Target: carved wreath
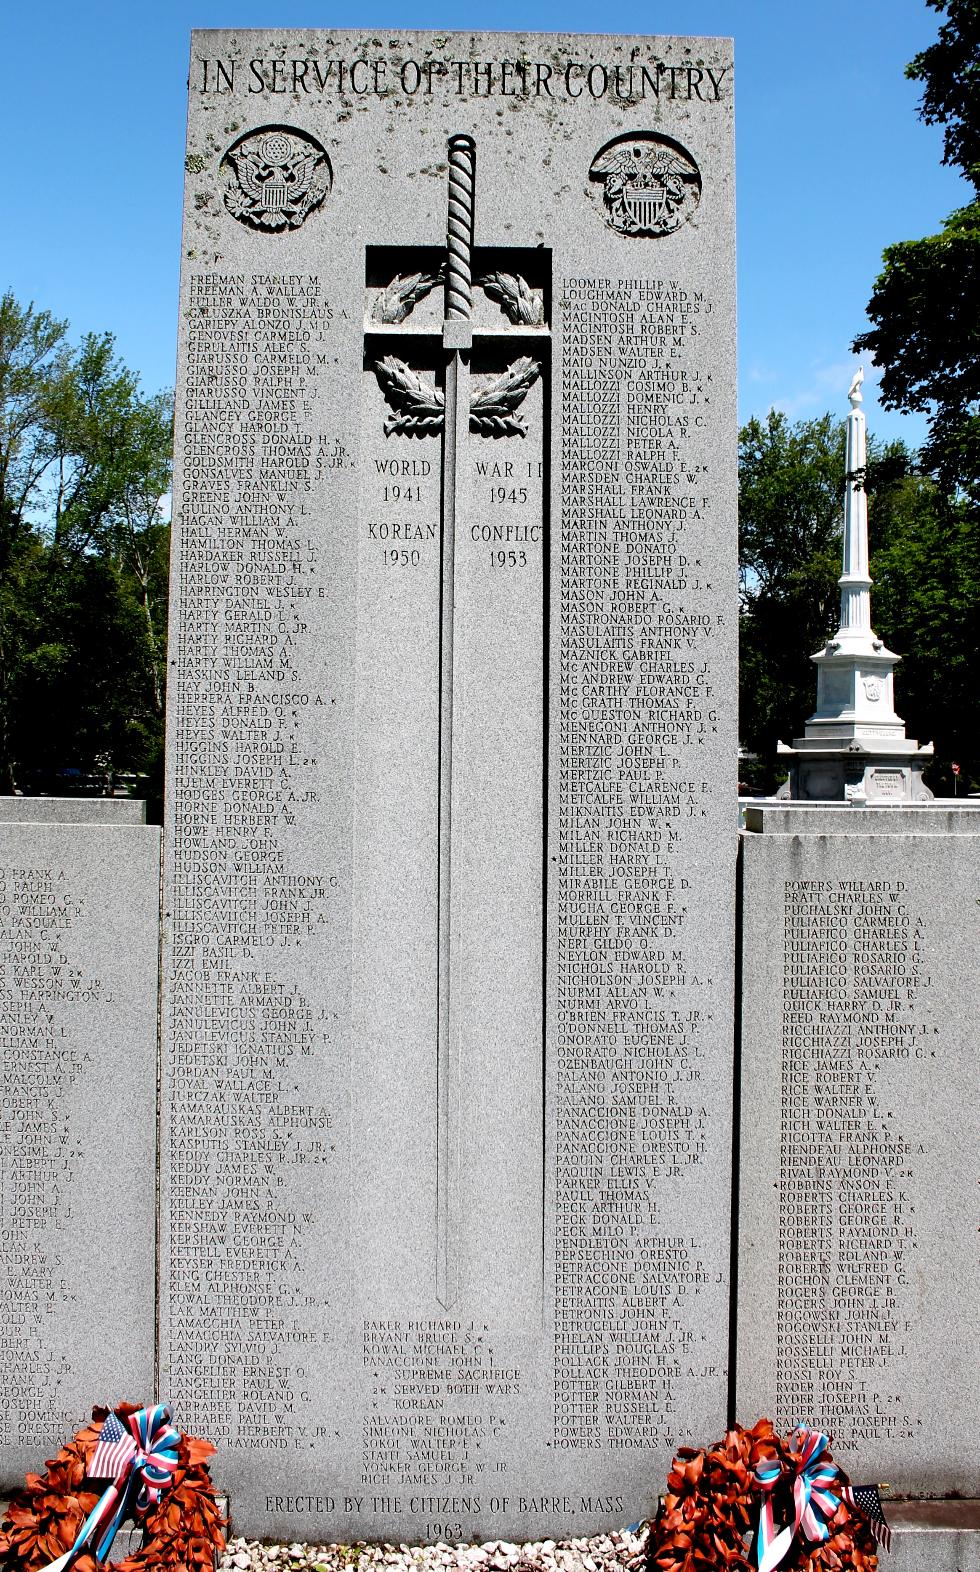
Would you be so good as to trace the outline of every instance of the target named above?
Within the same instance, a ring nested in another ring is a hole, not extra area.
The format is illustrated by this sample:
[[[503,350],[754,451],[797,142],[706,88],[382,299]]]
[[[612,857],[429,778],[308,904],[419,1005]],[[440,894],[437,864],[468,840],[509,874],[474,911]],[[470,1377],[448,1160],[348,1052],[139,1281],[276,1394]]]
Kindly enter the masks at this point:
[[[393,413],[384,422],[385,435],[428,435],[441,431],[444,423],[444,393],[394,356],[387,356],[373,366],[382,392]],[[492,382],[472,395],[469,416],[470,430],[482,436],[525,436],[528,429],[516,411],[540,373],[540,362],[523,356]],[[514,325],[539,326],[543,321],[543,301],[518,275],[494,271],[475,281],[498,304]],[[420,273],[396,276],[377,298],[372,314],[374,320],[387,324],[399,324],[409,316],[416,305],[442,281],[443,269],[434,274]]]
[[[413,371],[407,364],[392,355],[375,364],[375,372],[384,395],[393,412],[385,421],[384,430],[387,436],[399,434],[426,435],[441,431],[444,421],[444,393]],[[527,429],[520,416],[514,413],[540,373],[540,364],[529,357],[522,357],[486,387],[474,393],[470,403],[469,426],[471,431],[484,436],[526,435]]]
[[[543,299],[518,275],[495,271],[481,277],[475,281],[490,299],[498,303],[513,325],[539,326],[544,322]],[[397,275],[375,300],[372,316],[375,321],[389,325],[401,323],[410,315],[416,304],[444,280],[444,269],[440,268],[437,272]]]

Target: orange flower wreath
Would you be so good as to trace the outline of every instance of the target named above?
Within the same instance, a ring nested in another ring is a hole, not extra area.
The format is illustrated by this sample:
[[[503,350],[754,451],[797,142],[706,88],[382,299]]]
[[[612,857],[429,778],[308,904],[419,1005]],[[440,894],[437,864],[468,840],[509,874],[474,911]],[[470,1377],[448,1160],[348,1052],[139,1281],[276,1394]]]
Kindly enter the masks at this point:
[[[680,1448],[667,1480],[667,1495],[649,1533],[646,1560],[646,1572],[702,1572],[723,1568],[727,1572],[752,1572],[756,1565],[754,1543],[762,1498],[753,1471],[760,1462],[777,1459],[793,1473],[800,1458],[789,1441],[779,1437],[768,1419],[760,1419],[750,1431],[736,1425],[722,1440],[702,1449]],[[875,1541],[864,1519],[842,1502],[829,1523],[829,1538],[814,1544],[798,1534],[779,1568],[788,1572],[877,1572]],[[790,1516],[788,1486],[784,1520]]]
[[[28,1474],[24,1487],[11,1501],[0,1531],[0,1572],[35,1572],[66,1553],[73,1545],[81,1527],[103,1491],[83,1487],[87,1467],[109,1409],[94,1407],[92,1424],[86,1426],[46,1464],[47,1474]],[[174,1483],[144,1517],[144,1547],[112,1567],[117,1572],[211,1572],[216,1554],[225,1548],[224,1524],[206,1462],[217,1450],[207,1441],[181,1433]],[[91,1555],[81,1555],[74,1564],[72,1572],[97,1572],[98,1564]],[[138,1410],[140,1405],[122,1404],[113,1410],[121,1420]]]

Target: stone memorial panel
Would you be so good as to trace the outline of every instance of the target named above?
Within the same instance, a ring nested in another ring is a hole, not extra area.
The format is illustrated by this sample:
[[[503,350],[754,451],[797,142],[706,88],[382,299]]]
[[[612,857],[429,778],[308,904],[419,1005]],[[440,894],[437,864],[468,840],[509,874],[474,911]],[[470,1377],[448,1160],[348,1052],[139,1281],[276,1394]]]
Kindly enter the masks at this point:
[[[887,1480],[898,1495],[980,1494],[974,1431],[980,1360],[976,1223],[978,1069],[975,1022],[980,960],[980,813],[964,809],[961,834],[915,834],[919,817],[936,822],[937,809],[863,809],[836,819],[842,833],[792,833],[794,814],[780,808],[761,813],[762,831],[744,836],[743,1026],[737,1411],[743,1422],[763,1412],[779,1424],[812,1423],[834,1436],[834,1453],[856,1480]],[[813,809],[794,819],[804,828]]]
[[[411,1541],[594,1531],[643,1516],[680,1433],[715,1434],[725,1414],[728,1303],[733,862],[729,799],[735,756],[735,474],[732,57],[728,40],[423,34],[200,32],[192,47],[178,398],[165,899],[161,1383],[186,1424],[217,1441],[238,1525],[251,1535]]]
[[[78,797],[56,798],[20,796],[2,796],[0,800],[0,822],[125,825],[146,823],[146,805],[144,801],[130,798],[90,798]]]
[[[153,828],[1,823],[0,828],[0,1132],[4,1157],[0,1177],[0,1346],[5,1374],[0,1402],[0,1484],[17,1485],[90,1417],[92,1404],[147,1399],[152,1394],[155,1319],[157,1007],[160,830]]]

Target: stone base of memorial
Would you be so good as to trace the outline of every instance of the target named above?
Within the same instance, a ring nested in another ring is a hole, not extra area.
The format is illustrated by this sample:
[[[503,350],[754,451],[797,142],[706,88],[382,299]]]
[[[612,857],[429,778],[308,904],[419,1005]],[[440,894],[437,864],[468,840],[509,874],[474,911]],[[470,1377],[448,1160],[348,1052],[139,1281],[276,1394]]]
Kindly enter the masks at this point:
[[[913,739],[903,748],[863,747],[846,738],[835,744],[832,739],[804,737],[795,739],[793,747],[779,746],[779,760],[790,770],[786,795],[793,800],[820,802],[866,802],[876,806],[896,802],[906,803],[932,800],[923,778],[923,769],[932,762],[931,751],[921,748]]]
[[[975,1440],[975,1396],[978,1386],[976,1219],[977,1002],[980,980],[980,804],[933,803],[889,808],[775,803],[748,807],[742,845],[742,1022],[737,1407],[740,1414],[764,1412],[785,1426],[801,1416],[834,1436],[834,1454],[852,1476],[890,1482],[896,1543],[895,1568],[980,1567],[980,1468]]]
[[[891,1501],[885,1505],[893,1532],[892,1554],[887,1561],[888,1572],[973,1572],[980,1567],[980,1499]]]

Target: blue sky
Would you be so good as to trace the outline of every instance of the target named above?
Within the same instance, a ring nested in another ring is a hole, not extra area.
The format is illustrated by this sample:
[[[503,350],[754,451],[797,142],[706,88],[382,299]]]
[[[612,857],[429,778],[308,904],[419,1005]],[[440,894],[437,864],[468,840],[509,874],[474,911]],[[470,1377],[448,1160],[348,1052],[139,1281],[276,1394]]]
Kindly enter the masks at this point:
[[[966,183],[941,165],[941,131],[917,120],[918,87],[903,78],[906,61],[934,38],[940,21],[924,0],[656,0],[643,8],[611,0],[601,7],[541,0],[486,0],[482,7],[435,0],[357,5],[259,0],[26,0],[3,23],[4,89],[0,102],[4,151],[4,223],[0,243],[0,285],[68,319],[75,331],[110,329],[148,392],[172,383],[174,374],[180,210],[188,44],[191,27],[298,26],[449,29],[463,24],[510,29],[733,35],[735,39],[739,211],[740,417],[763,413],[774,404],[796,418],[845,409],[853,361],[847,346],[865,324],[864,311],[885,244],[935,231],[945,214],[968,199]],[[924,422],[877,411],[872,375],[866,406],[872,431],[919,443]]]

